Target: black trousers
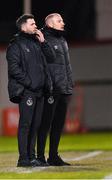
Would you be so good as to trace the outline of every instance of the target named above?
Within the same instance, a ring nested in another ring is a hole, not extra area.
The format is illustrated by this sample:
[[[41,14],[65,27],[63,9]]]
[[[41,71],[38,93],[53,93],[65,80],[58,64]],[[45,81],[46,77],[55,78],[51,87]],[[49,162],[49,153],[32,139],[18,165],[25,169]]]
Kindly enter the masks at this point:
[[[67,108],[70,97],[71,96],[65,95],[56,95],[58,96],[54,96],[54,102],[53,104],[49,104],[47,101],[48,98],[45,97],[44,103],[44,107],[42,119],[40,127],[38,132],[37,145],[37,156],[41,158],[44,157],[46,141],[48,132],[50,129],[50,136],[49,153],[49,157],[55,157],[58,153],[58,147],[60,139],[60,138],[63,128],[65,120],[66,112],[67,112]]]
[[[18,130],[18,140],[19,158],[20,160],[31,159],[35,158],[35,150],[34,152],[36,139],[38,129],[40,125],[42,112],[43,110],[43,97],[38,98],[38,97],[33,95],[27,94],[26,96],[25,94],[21,101],[19,105],[19,110],[20,116]]]

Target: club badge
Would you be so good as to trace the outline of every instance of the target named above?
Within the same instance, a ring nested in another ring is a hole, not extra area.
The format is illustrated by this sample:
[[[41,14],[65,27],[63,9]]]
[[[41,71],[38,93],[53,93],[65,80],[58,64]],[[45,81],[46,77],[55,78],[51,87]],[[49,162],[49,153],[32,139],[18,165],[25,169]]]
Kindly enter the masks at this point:
[[[54,100],[53,96],[50,96],[48,99],[48,103],[51,104],[55,103],[54,102]]]
[[[58,46],[56,45],[54,45],[54,49],[57,50],[58,48]]]
[[[33,99],[30,97],[29,97],[26,103],[28,106],[32,106],[33,104]]]

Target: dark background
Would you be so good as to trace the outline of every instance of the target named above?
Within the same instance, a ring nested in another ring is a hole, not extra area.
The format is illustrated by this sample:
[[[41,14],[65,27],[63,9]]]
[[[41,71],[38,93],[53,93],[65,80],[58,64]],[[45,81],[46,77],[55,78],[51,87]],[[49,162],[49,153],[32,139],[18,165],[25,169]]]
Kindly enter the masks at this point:
[[[34,14],[37,22],[38,27],[41,28],[44,24],[44,18],[50,13],[56,12],[61,14],[64,19],[66,26],[66,37],[68,41],[72,42],[87,41],[91,41],[95,40],[95,30],[96,28],[95,23],[96,19],[95,4],[95,0],[44,0],[36,1],[38,0],[32,0],[32,14]],[[15,22],[18,17],[23,14],[23,0],[10,0],[12,1],[6,0],[2,0],[2,2],[0,6],[0,44],[8,43],[9,40],[16,31],[16,29]]]
[[[44,18],[50,13],[56,12],[61,14],[66,24],[66,28],[67,32],[66,37],[69,42],[70,48],[70,58],[73,71],[73,79],[75,83],[75,87],[71,104],[71,119],[75,120],[79,119],[81,123],[81,128],[83,127],[92,130],[112,130],[112,67],[112,43],[111,38],[109,43],[105,41],[101,42],[96,37],[96,29],[98,30],[98,27],[96,28],[96,22],[101,14],[108,21],[108,16],[105,16],[105,12],[96,12],[96,0],[36,0],[32,0],[32,14],[34,14],[39,28],[41,28],[44,24]],[[8,47],[1,44],[7,44],[12,35],[16,33],[15,21],[19,16],[23,14],[23,0],[1,0],[0,11],[0,47]],[[0,83],[1,81],[0,95],[1,109],[11,105],[9,103],[7,91],[7,69],[5,53],[4,49],[0,53]],[[94,41],[96,43],[90,43]],[[110,15],[111,18],[111,14],[109,10]],[[103,26],[102,22],[100,22]]]

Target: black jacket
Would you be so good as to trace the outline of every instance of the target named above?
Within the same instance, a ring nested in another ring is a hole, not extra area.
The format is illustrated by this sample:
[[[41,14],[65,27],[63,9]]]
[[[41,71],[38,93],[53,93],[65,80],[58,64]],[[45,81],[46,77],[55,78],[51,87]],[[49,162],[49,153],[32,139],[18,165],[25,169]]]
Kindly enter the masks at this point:
[[[53,58],[48,56],[48,58],[46,55],[47,63],[48,61],[48,66],[53,83],[53,90],[54,94],[72,94],[73,83],[72,76],[72,69],[71,67],[69,54],[68,50],[68,46],[66,41],[64,37],[63,36],[63,31],[56,30],[51,28],[46,27],[42,29],[42,31],[44,34],[45,38],[48,42],[52,48],[54,52],[54,54]]]
[[[42,94],[43,92],[43,88],[45,84],[45,58],[43,54],[42,49],[49,54],[50,51],[47,45],[47,42],[42,43],[42,47],[38,40],[36,40],[34,35],[32,35],[24,33],[20,32],[9,45],[7,49],[6,56],[8,64],[8,87],[9,97],[11,101],[15,103],[19,103],[22,95],[24,91],[29,91],[38,95]]]

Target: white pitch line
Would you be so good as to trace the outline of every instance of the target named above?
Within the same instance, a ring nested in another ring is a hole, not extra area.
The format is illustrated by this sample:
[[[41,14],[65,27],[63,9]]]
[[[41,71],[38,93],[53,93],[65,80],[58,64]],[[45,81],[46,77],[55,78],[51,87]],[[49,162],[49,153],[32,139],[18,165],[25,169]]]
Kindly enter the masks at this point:
[[[93,152],[89,152],[88,154],[80,156],[81,157],[71,158],[67,158],[63,160],[73,161],[77,161],[89,158],[96,156],[104,152],[100,151],[95,151]]]
[[[108,180],[108,179],[112,180],[112,173],[111,175],[105,176],[103,180]]]
[[[26,173],[39,172],[44,170],[44,168],[45,170],[47,166],[45,167],[34,167],[30,169],[27,170],[27,169],[20,168],[22,169],[16,172],[20,174],[22,173]]]

